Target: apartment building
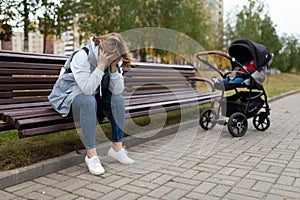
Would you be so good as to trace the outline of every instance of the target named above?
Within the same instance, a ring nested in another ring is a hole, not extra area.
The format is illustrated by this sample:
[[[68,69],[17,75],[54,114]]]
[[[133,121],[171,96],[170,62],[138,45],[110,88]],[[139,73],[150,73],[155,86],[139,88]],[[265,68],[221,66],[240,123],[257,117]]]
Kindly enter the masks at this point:
[[[28,51],[34,53],[41,53],[43,50],[43,38],[42,38],[40,33],[38,32],[29,32],[28,37]],[[23,32],[13,32],[12,39],[12,50],[15,51],[23,51],[24,41],[24,36]]]
[[[212,23],[215,24],[218,28],[222,28],[223,24],[223,0],[206,0],[206,8],[208,13],[209,13]]]
[[[210,16],[211,30],[210,34],[211,40],[214,40],[214,43],[216,46],[212,48],[220,49],[219,48],[218,44],[222,46],[221,44],[223,43],[223,37],[221,33],[223,32],[223,20],[224,10],[223,6],[224,4],[223,0],[205,0],[206,10],[209,16]]]

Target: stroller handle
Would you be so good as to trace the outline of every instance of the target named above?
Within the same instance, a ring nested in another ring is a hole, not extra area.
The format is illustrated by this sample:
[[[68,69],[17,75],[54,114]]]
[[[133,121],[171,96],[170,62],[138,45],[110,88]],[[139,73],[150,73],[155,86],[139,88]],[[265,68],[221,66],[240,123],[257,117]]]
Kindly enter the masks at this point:
[[[212,65],[205,59],[201,56],[214,55],[214,54],[217,55],[224,57],[228,59],[233,63],[234,63],[238,64],[239,68],[240,69],[244,71],[247,75],[251,75],[250,74],[247,70],[244,69],[242,64],[237,61],[234,57],[232,57],[228,54],[222,51],[216,50],[211,50],[209,51],[199,52],[196,54],[196,58],[200,61],[207,65],[211,68],[218,72],[224,79],[225,75],[221,73],[219,69],[216,68]]]
[[[214,54],[219,55],[231,60],[232,58],[229,56],[230,55],[222,51],[216,50],[209,50],[211,51],[198,52],[196,55],[197,58],[201,61],[206,61],[205,59],[200,56],[208,55],[212,55]]]
[[[208,51],[199,52],[196,54],[196,58],[200,61],[208,66],[212,69],[219,73],[221,77],[223,77],[224,79],[225,76],[220,70],[211,64],[204,58],[202,56],[213,55],[215,55],[213,54],[218,55],[226,58],[232,61],[233,58],[226,53],[222,51],[216,50],[212,50]]]
[[[216,50],[209,50],[211,51],[198,52],[196,55],[196,56],[199,60],[203,62],[203,61],[207,61],[205,59],[200,56],[208,55],[212,55],[214,54],[222,56],[228,59],[234,63],[236,63],[241,66],[243,66],[242,64],[237,61],[234,57],[232,57],[228,54],[222,51]]]

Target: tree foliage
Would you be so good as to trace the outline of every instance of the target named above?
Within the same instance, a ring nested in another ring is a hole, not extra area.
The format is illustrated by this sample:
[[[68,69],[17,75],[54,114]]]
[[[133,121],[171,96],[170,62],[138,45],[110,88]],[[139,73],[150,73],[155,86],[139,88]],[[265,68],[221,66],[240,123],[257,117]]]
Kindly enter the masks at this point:
[[[154,0],[133,0],[129,1],[121,0],[100,0],[96,1],[92,0],[82,0],[77,3],[78,17],[78,22],[79,32],[84,42],[92,33],[99,35],[110,32],[121,32],[136,28],[147,27],[158,27],[171,29],[187,35],[206,47],[208,46],[207,37],[207,26],[202,0],[166,0],[162,1]],[[142,60],[145,60],[146,53],[163,54],[166,52],[155,50],[155,52],[148,52],[154,50],[146,49],[141,49],[139,52]],[[156,46],[150,38],[142,40],[148,44],[144,46]],[[138,35],[135,37],[145,37],[142,35]],[[175,37],[173,41],[177,41]]]
[[[275,56],[272,66],[277,68],[283,71],[300,70],[300,62],[299,55],[300,49],[298,37],[285,35],[280,38],[277,33],[276,26],[272,21],[265,5],[262,0],[250,0],[238,12],[231,12],[230,20],[226,22],[224,34],[222,29],[214,29],[215,23],[213,25],[205,8],[207,0],[129,0],[44,0],[2,0],[0,3],[0,39],[8,38],[11,28],[22,28],[24,33],[24,51],[28,51],[28,32],[31,30],[35,31],[39,30],[44,36],[44,43],[48,36],[55,35],[59,37],[71,26],[76,25],[81,42],[86,43],[91,34],[101,35],[110,32],[122,32],[136,28],[149,27],[158,27],[170,29],[183,34],[193,39],[200,44],[206,49],[227,49],[231,42],[240,38],[247,38],[259,43],[264,44]],[[145,48],[138,51],[141,60],[145,60],[146,55],[152,55],[169,56],[169,52],[158,49]],[[151,36],[147,38],[142,34],[135,37],[141,37],[140,40],[145,42],[144,46],[151,47],[155,47],[155,40],[151,40]],[[184,42],[178,41],[176,37],[167,40],[173,43],[178,43],[178,48],[184,48]],[[176,59],[176,55],[172,58]]]
[[[7,23],[10,21],[16,22],[14,26],[18,28],[21,27],[23,28],[24,36],[24,51],[28,51],[28,34],[30,30],[32,27],[30,26],[32,14],[37,12],[38,6],[38,0],[2,0],[0,4],[2,9],[2,12],[5,17],[5,23]]]
[[[157,27],[166,28],[180,32],[192,38],[206,48],[211,44],[208,40],[209,36],[208,32],[209,26],[204,7],[204,0],[166,0],[162,1],[154,0],[133,0],[129,1],[123,0],[66,0],[59,1],[55,0],[4,0],[1,4],[5,11],[4,15],[13,21],[22,21],[14,27],[24,27],[24,36],[28,35],[30,24],[37,24],[32,28],[37,28],[44,36],[44,43],[48,36],[55,35],[60,36],[72,23],[76,23],[81,42],[85,43],[91,34],[101,35],[110,32],[121,32],[136,28],[147,27]],[[150,49],[144,49],[139,52],[144,60],[145,55],[149,53]],[[155,53],[163,54],[165,52],[156,49]],[[28,44],[28,39],[26,36],[24,42]],[[16,11],[12,8],[16,7],[21,8]],[[150,39],[144,41],[151,43]],[[147,44],[146,46],[151,46],[151,44]],[[136,37],[144,37],[142,35]],[[176,43],[176,38],[173,39]]]
[[[244,5],[242,10],[236,13],[235,19],[235,23],[231,24],[231,21],[227,23],[226,28],[226,32],[227,44],[228,44],[237,39],[242,38],[247,38],[256,42],[261,43],[268,47],[270,51],[277,54],[281,48],[281,44],[274,25],[268,13],[265,9],[265,5],[258,0],[249,0],[248,5]]]
[[[22,28],[24,35],[24,51],[28,51],[28,35],[29,31],[35,31],[38,29],[44,36],[44,52],[45,50],[45,43],[47,36],[55,34],[60,36],[63,31],[70,25],[68,18],[75,13],[70,13],[70,5],[74,4],[72,0],[64,0],[60,1],[54,0],[3,0],[0,2],[1,8],[0,12],[5,17],[2,21],[2,27],[9,24],[13,26],[13,28]],[[7,30],[0,27],[3,32]]]
[[[286,35],[281,38],[277,35],[276,26],[272,21],[268,12],[266,11],[265,4],[263,4],[261,0],[249,0],[248,4],[244,5],[242,9],[236,13],[232,14],[236,16],[231,16],[228,18],[234,19],[227,22],[225,35],[226,41],[226,46],[228,47],[232,41],[241,38],[247,38],[259,43],[263,44],[267,47],[269,51],[275,55],[272,66],[286,72],[287,71],[291,71],[291,69],[296,69],[300,70],[299,47],[299,40],[294,36],[286,36]]]
[[[278,68],[279,69],[282,71],[287,72],[291,72],[300,71],[300,50],[299,39],[296,37],[292,35],[293,36],[286,36],[282,37],[282,41],[283,47],[278,56],[279,57]]]

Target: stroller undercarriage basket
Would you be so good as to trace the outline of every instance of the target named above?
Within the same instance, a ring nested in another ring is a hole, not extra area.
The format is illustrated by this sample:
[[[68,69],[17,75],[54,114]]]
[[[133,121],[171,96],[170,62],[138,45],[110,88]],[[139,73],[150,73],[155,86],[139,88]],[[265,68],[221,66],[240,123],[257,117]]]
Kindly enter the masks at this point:
[[[239,92],[231,96],[226,97],[220,101],[221,107],[221,111],[223,116],[229,117],[234,113],[239,112],[244,114],[247,118],[251,118],[256,115],[259,110],[261,109],[264,104],[264,102],[261,97],[263,93],[257,92]]]

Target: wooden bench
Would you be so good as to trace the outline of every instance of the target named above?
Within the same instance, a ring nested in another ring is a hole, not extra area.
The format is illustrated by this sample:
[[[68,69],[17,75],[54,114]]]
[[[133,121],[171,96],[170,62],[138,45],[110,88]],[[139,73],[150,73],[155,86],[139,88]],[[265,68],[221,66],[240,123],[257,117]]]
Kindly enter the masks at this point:
[[[20,138],[49,133],[75,128],[72,117],[62,117],[55,112],[51,107],[47,98],[67,57],[41,54],[25,53],[21,53],[6,51],[0,51],[0,119],[3,123],[0,124],[0,131],[17,129]],[[162,107],[167,111],[189,107],[201,104],[212,103],[220,98],[220,94],[214,91],[212,86],[208,80],[200,78],[195,78],[195,69],[191,66],[171,65],[147,63],[137,63],[132,63],[132,68],[128,69],[124,69],[125,85],[124,95],[125,99],[126,118],[129,118],[162,112]],[[210,84],[211,91],[199,92],[196,87],[196,81],[203,81]]]

